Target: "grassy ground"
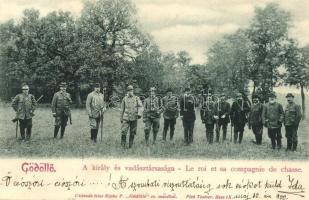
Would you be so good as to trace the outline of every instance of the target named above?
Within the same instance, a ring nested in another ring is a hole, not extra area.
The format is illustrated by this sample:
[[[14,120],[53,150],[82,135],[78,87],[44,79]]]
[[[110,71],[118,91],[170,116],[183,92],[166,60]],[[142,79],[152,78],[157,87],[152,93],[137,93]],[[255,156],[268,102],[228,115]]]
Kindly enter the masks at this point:
[[[265,128],[264,130],[262,146],[256,146],[250,142],[255,137],[246,127],[242,145],[230,143],[230,127],[228,127],[228,141],[221,143],[215,143],[209,146],[206,142],[205,128],[200,121],[198,111],[196,111],[198,118],[195,124],[194,135],[194,144],[191,146],[183,146],[183,130],[181,120],[177,120],[175,135],[174,141],[162,142],[162,131],[163,119],[161,119],[161,125],[158,137],[158,141],[156,145],[145,146],[144,141],[143,123],[139,120],[137,134],[133,148],[124,150],[120,145],[120,133],[119,110],[111,109],[106,112],[104,122],[104,126],[103,141],[96,144],[90,142],[90,135],[87,115],[85,110],[81,109],[72,109],[73,125],[68,126],[63,140],[53,140],[53,119],[50,108],[44,107],[36,109],[36,114],[33,120],[33,132],[31,141],[27,143],[22,143],[15,138],[15,124],[10,121],[15,115],[9,104],[0,104],[0,157],[65,157],[69,158],[74,157],[82,158],[91,157],[120,157],[163,158],[192,159],[246,159],[248,160],[255,159],[289,160],[294,159],[306,160],[309,158],[308,153],[308,146],[309,138],[308,134],[309,120],[309,113],[307,119],[302,121],[298,132],[299,136],[299,147],[297,152],[285,152],[286,142],[284,129],[282,129],[283,139],[283,149],[273,151],[270,147],[270,142]],[[279,101],[286,105],[285,99],[280,97]]]

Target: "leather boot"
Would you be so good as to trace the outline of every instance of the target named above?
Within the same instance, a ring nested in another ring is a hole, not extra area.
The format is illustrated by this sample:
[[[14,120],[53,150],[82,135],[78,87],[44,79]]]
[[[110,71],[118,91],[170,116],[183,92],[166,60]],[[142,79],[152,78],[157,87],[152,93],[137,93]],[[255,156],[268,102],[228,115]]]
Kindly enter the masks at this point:
[[[145,132],[145,139],[146,145],[149,145],[149,132]]]
[[[241,144],[243,137],[243,131],[240,131],[239,136],[239,144]]]
[[[173,140],[174,132],[175,131],[171,129],[170,132],[170,140]]]
[[[278,150],[281,149],[282,144],[281,139],[277,139],[277,148]]]
[[[30,140],[32,131],[32,128],[27,128],[26,131],[26,140]]]
[[[292,151],[296,151],[298,142],[296,141],[295,140],[292,144]]]
[[[165,128],[163,131],[163,140],[166,141],[167,131]]]
[[[64,135],[65,131],[65,126],[61,126],[61,134],[60,139],[62,139]]]
[[[121,135],[121,145],[124,149],[126,145],[126,135]]]
[[[55,126],[54,129],[54,138],[58,138],[57,137],[59,130],[60,127],[59,126]]]
[[[238,132],[234,132],[234,144],[238,143],[237,142],[238,136]]]
[[[134,139],[134,135],[130,135],[129,138],[129,148],[131,148],[133,144]]]
[[[153,143],[151,144],[155,144],[156,142],[157,132],[153,132]]]
[[[91,140],[94,141],[95,135],[95,129],[91,129],[90,131],[91,135]]]
[[[96,144],[97,141],[98,129],[94,129],[94,138],[93,140]]]

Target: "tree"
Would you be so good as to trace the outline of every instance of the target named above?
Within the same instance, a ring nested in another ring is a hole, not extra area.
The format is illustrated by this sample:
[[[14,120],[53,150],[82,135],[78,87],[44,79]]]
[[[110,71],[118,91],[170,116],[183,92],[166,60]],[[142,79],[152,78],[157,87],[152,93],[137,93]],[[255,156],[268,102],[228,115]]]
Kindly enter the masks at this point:
[[[254,17],[251,23],[249,28],[247,30],[247,34],[252,44],[253,64],[250,69],[250,77],[253,81],[254,85],[254,88],[259,85],[265,91],[272,90],[274,86],[278,83],[278,79],[280,78],[278,68],[280,66],[284,63],[284,57],[286,46],[288,42],[288,30],[291,24],[290,14],[287,12],[279,8],[278,4],[270,3],[264,8],[256,8]]]
[[[10,23],[10,29],[6,29],[7,36],[3,36],[4,40],[7,37],[7,41],[2,40],[3,47],[2,50],[2,58],[5,62],[5,68],[3,70],[7,76],[7,81],[11,86],[15,83],[18,88],[21,82],[26,82],[32,86],[32,90],[36,93],[45,95],[46,99],[50,99],[59,82],[63,81],[67,81],[70,86],[76,86],[79,82],[81,76],[80,69],[82,62],[79,55],[79,38],[77,38],[75,22],[73,18],[69,12],[54,12],[50,13],[45,17],[39,19],[39,11],[31,9],[24,11],[24,16],[21,22],[17,24]],[[78,88],[74,87],[73,93],[75,93],[77,105],[81,105],[81,100]]]
[[[24,14],[19,24],[15,24],[13,20],[9,21],[1,26],[1,64],[2,66],[1,71],[6,77],[6,84],[13,88],[13,92],[17,92],[22,82],[26,82],[31,85],[33,85],[33,75],[37,66],[37,58],[39,54],[39,50],[37,45],[39,42],[38,38],[40,29],[39,12],[40,11],[32,9],[28,9],[23,12]],[[12,93],[9,94],[11,97]]]
[[[82,74],[81,68],[83,61],[80,54],[82,54],[80,40],[77,30],[75,21],[69,12],[61,12],[51,12],[45,17],[41,19],[41,34],[39,46],[41,55],[37,58],[40,64],[36,69],[34,75],[34,82],[35,80],[38,86],[44,84],[43,91],[47,86],[56,89],[60,81],[66,81],[73,90],[77,107],[82,105],[79,86],[81,80]]]
[[[303,115],[303,119],[305,119],[305,94],[304,89],[309,87],[309,46],[307,46],[303,48],[299,48],[297,44],[294,40],[291,40],[291,42],[287,51],[285,55],[286,56],[286,60],[285,67],[287,71],[285,79],[285,83],[289,85],[293,85],[299,87],[301,92],[302,106]]]
[[[251,63],[251,44],[246,36],[244,31],[238,30],[236,33],[227,35],[223,37],[223,39],[217,42],[209,49],[207,54],[208,60],[206,67],[209,72],[211,86],[212,84],[218,92],[238,91],[239,92],[246,93],[248,88],[249,78],[249,70]]]
[[[88,75],[85,77],[92,79],[99,79],[103,82],[106,82],[108,95],[111,95],[115,84],[117,84],[121,81],[122,73],[126,73],[126,69],[125,65],[129,62],[133,62],[135,59],[149,43],[147,36],[140,31],[138,25],[136,17],[136,10],[133,4],[128,0],[96,0],[94,1],[89,1],[85,3],[79,22],[80,33],[82,38],[83,60],[84,60],[82,70]]]

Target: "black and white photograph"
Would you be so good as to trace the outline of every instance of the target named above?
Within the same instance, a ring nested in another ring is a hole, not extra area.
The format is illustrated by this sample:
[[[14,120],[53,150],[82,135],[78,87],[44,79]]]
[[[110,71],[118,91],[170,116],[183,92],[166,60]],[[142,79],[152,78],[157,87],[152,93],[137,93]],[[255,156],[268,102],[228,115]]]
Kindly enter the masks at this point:
[[[160,159],[241,160],[308,161],[309,135],[309,95],[309,0],[197,0],[191,1],[175,0],[0,0],[0,158],[115,158]]]

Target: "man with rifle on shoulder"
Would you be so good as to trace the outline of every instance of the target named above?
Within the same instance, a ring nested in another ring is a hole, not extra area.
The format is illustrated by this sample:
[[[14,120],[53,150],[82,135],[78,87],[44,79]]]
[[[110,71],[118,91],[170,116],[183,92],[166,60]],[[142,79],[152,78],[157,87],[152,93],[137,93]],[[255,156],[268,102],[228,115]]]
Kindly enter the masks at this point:
[[[57,138],[58,133],[60,128],[61,128],[61,132],[60,139],[62,139],[64,135],[68,119],[70,118],[70,122],[72,125],[71,117],[70,104],[71,106],[72,102],[70,94],[66,92],[67,85],[65,82],[61,82],[59,88],[60,86],[60,91],[54,94],[52,101],[52,111],[53,117],[55,117],[54,137],[55,138]]]
[[[235,127],[234,128],[234,141],[235,145],[238,141],[239,144],[241,144],[243,136],[245,124],[246,124],[248,119],[247,114],[248,114],[250,110],[250,106],[248,101],[246,100],[245,99],[241,93],[237,93],[236,98],[233,103],[231,109],[230,115],[231,121],[231,126]]]
[[[206,132],[206,137],[208,144],[212,144],[213,143],[214,133],[214,127],[218,118],[217,114],[218,112],[216,103],[214,101],[214,97],[211,90],[208,90],[208,92],[205,100],[202,105],[200,112],[202,123],[205,124]]]
[[[29,87],[27,84],[23,84],[22,87],[22,93],[16,95],[12,102],[12,106],[14,110],[16,113],[16,118],[12,120],[14,121],[12,122],[16,121],[18,128],[18,123],[19,121],[20,132],[22,141],[29,140],[30,140],[32,131],[32,118],[34,115],[34,111],[36,107],[36,102],[35,97],[31,94],[29,94]]]
[[[100,92],[101,86],[100,88],[100,83],[95,83],[94,86],[94,90],[90,93],[88,94],[86,102],[86,109],[89,117],[90,127],[91,140],[95,143],[97,142],[97,137],[100,124],[101,124],[101,140],[102,142],[102,137],[103,131],[102,133],[103,123],[103,119],[104,113],[106,109],[106,104],[104,100],[104,95]]]
[[[220,96],[218,108],[219,116],[218,122],[217,124],[218,126],[216,130],[216,142],[219,142],[220,136],[220,131],[222,126],[223,135],[223,139],[221,140],[225,141],[226,140],[227,130],[228,123],[230,122],[230,112],[231,108],[230,104],[226,101],[226,96],[223,92]]]

